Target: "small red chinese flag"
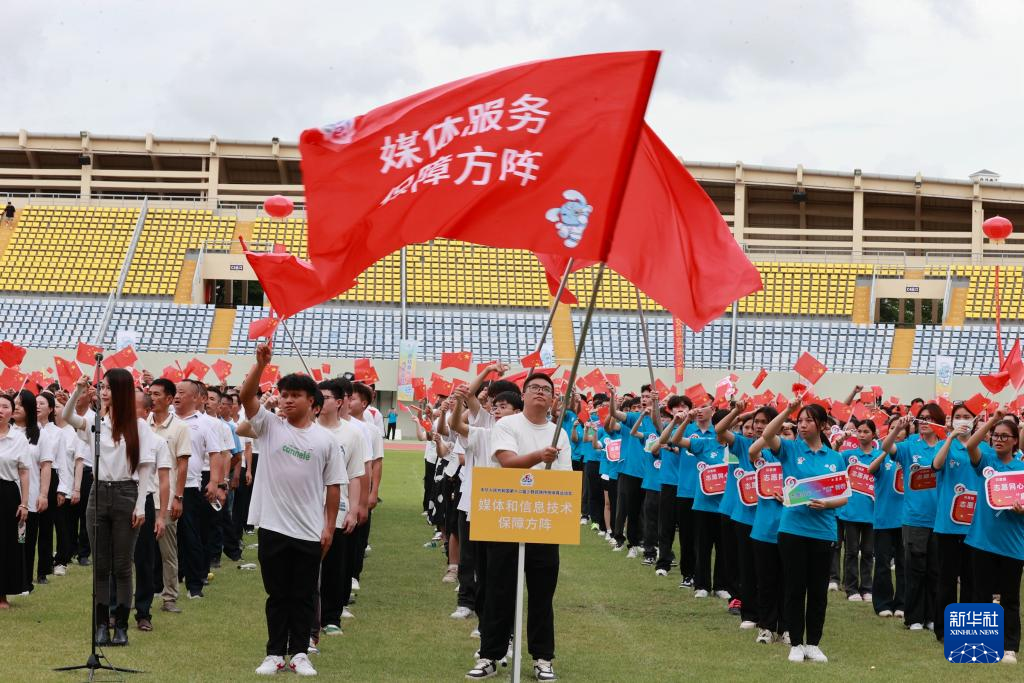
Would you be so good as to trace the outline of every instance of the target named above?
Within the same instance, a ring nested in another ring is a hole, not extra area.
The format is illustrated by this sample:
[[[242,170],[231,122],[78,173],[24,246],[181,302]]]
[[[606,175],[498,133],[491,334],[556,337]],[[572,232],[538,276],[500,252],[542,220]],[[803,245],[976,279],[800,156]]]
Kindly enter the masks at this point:
[[[592,387],[597,391],[605,391],[606,389],[605,383],[609,381],[600,368],[596,368],[581,378],[582,388],[588,387]],[[579,382],[576,386],[580,386]]]
[[[863,420],[868,418],[869,412],[867,408],[861,403],[856,403],[853,407],[852,412],[852,416],[859,421],[863,421]]]
[[[480,375],[486,367],[497,362],[495,361],[491,361],[489,362],[481,363],[477,363],[475,370],[477,375]],[[493,370],[483,379],[487,380],[492,379],[496,379],[498,375]]]
[[[472,358],[472,353],[468,351],[461,351],[457,352],[442,352],[440,369],[453,368],[465,371],[469,371]]]
[[[521,367],[528,368],[532,368],[541,367],[543,364],[541,357],[540,351],[535,351],[520,359]]]
[[[103,351],[102,347],[89,344],[80,341],[77,348],[76,355],[76,361],[84,365],[95,366],[96,362],[95,356]]]
[[[413,390],[413,396],[415,401],[420,401],[427,397],[427,393],[424,378],[413,378],[411,382]]]
[[[601,424],[604,424],[607,420],[609,416],[610,412],[609,408],[607,404],[604,404],[598,408],[597,411],[598,418]]]
[[[815,384],[826,372],[827,368],[810,354],[805,351],[797,361],[793,369],[801,376],[808,380],[811,384]]]
[[[790,404],[790,402],[786,396],[782,394],[778,394],[775,398],[775,402],[777,410],[781,412],[786,410]]]
[[[9,367],[19,366],[23,360],[26,354],[26,349],[9,341],[2,341],[0,344],[0,360],[5,365]]]
[[[23,387],[27,378],[26,374],[21,372],[17,366],[12,367],[6,367],[0,374],[0,389],[7,391],[20,391]]]
[[[617,388],[621,386],[621,378],[620,374],[616,373],[606,373],[605,376],[608,382]]]
[[[453,388],[453,384],[445,379],[443,376],[433,373],[431,377],[431,382],[430,391],[435,394],[441,396],[447,396],[451,395]]]
[[[849,421],[853,413],[851,408],[844,403],[836,402],[831,405],[831,412],[838,422],[845,424]]]
[[[753,388],[759,388],[768,375],[767,369],[762,368],[754,379],[752,384]]]
[[[222,383],[226,383],[232,369],[232,364],[224,359],[217,359],[211,366],[211,368],[217,377]]]
[[[360,358],[355,360],[354,365],[354,369],[355,381],[367,384],[374,384],[379,381],[379,375],[368,358]]]
[[[688,397],[692,402],[694,408],[699,408],[709,401],[706,389],[704,388],[702,384],[697,384],[686,389],[684,395]]]
[[[459,378],[453,378],[451,381],[452,393],[461,386],[467,384],[466,381]]]
[[[103,360],[102,365],[104,369],[108,371],[117,368],[126,368],[132,366],[139,359],[131,346],[127,346]]]
[[[964,402],[964,406],[974,414],[979,415],[988,405],[988,399],[982,394],[978,393],[971,397],[971,398]]]
[[[48,384],[46,377],[41,371],[34,371],[28,374],[26,381],[26,388],[32,387],[34,386],[39,388],[32,393],[38,393],[38,391],[44,389]]]
[[[1000,369],[1002,371],[1006,371],[1015,389],[1019,390],[1024,383],[1024,361],[1022,361],[1020,340],[1018,339],[1005,357]]]
[[[164,368],[160,377],[170,380],[172,382],[177,383],[183,381],[184,376],[180,368],[175,365],[169,365]]]
[[[74,386],[83,373],[81,369],[77,363],[55,356],[54,361],[58,382],[63,390],[70,392],[74,390]]]
[[[323,374],[321,368],[312,368],[311,373],[312,371],[313,378],[318,382],[323,381]]]
[[[272,316],[255,320],[249,324],[248,337],[251,340],[262,338],[272,339],[277,327],[281,321],[277,318]]]
[[[186,365],[183,371],[183,374],[186,379],[190,377],[190,375],[195,374],[198,381],[203,381],[210,369],[211,368],[197,358],[192,358]]]
[[[267,364],[260,376],[260,386],[262,387],[267,386],[268,388],[276,383],[280,378],[280,373],[279,366],[272,364]]]
[[[655,379],[655,384],[654,388],[658,395],[659,401],[664,401],[670,394],[669,387],[659,378]]]

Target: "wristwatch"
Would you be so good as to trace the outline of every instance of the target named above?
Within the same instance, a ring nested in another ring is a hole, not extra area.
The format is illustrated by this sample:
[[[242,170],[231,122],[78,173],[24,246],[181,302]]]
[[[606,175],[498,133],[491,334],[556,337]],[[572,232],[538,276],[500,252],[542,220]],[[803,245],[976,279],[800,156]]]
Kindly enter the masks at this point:
[[[174,498],[179,502],[183,502],[184,498],[184,496],[182,495],[175,495]]]
[[[226,491],[228,488],[227,484],[221,483],[222,484],[218,484],[217,488]]]

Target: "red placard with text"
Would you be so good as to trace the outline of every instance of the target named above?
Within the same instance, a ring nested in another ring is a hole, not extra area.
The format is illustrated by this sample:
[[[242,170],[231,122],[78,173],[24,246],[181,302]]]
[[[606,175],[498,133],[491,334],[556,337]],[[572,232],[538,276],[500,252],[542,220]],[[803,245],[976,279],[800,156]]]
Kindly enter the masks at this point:
[[[757,473],[753,471],[748,471],[738,468],[733,471],[737,481],[739,498],[745,506],[755,506],[758,500],[757,485]]]
[[[707,496],[722,494],[725,490],[728,479],[728,465],[724,464],[720,465],[708,465],[705,463],[698,463],[699,481],[702,493]]]
[[[781,463],[776,463],[768,463],[758,468],[757,473],[757,493],[759,497],[767,499],[774,498],[776,493],[782,494],[783,471]]]
[[[1024,471],[1013,471],[993,473],[990,477],[987,471],[985,483],[988,503],[990,508],[997,510],[1011,509],[1016,502],[1024,503]]]
[[[916,491],[932,489],[936,488],[937,483],[935,470],[930,467],[924,467],[914,464],[911,468],[910,489]]]
[[[847,475],[849,479],[851,490],[854,492],[866,495],[873,499],[875,498],[874,483],[874,477],[869,471],[867,467],[858,462],[852,462],[847,469]]]

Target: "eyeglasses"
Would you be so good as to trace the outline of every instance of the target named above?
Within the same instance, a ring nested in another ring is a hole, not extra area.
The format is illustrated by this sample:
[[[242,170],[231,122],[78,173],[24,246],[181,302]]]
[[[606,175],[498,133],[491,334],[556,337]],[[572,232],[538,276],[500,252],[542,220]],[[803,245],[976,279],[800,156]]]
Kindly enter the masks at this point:
[[[551,395],[552,391],[550,387],[543,385],[534,384],[527,387],[525,390],[528,393],[532,392],[538,394]]]
[[[995,433],[991,434],[992,441],[999,441],[1010,440],[1014,437],[1010,434]]]

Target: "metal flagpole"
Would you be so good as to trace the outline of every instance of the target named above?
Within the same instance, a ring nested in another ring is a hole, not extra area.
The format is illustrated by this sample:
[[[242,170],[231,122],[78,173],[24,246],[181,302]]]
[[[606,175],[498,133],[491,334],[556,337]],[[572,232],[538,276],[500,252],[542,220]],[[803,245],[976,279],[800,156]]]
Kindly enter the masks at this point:
[[[513,644],[513,651],[514,667],[512,673],[512,683],[520,683],[521,677],[520,665],[521,661],[524,588],[525,564],[525,543],[521,542],[518,545],[517,574],[514,633]]]
[[[281,319],[281,326],[285,331],[293,347],[308,375],[312,376],[309,368],[296,343],[284,319]]]
[[[651,391],[655,392],[654,387],[655,381],[652,364],[650,350],[648,331],[639,288],[635,288],[636,299],[639,315],[640,324],[644,346],[647,366],[649,371]]]
[[[570,258],[568,261],[560,283],[549,310],[549,314],[544,328],[538,341],[535,351],[539,352],[545,343],[547,335],[551,328],[556,311],[562,295],[566,288],[568,279],[573,267],[574,259]]]

